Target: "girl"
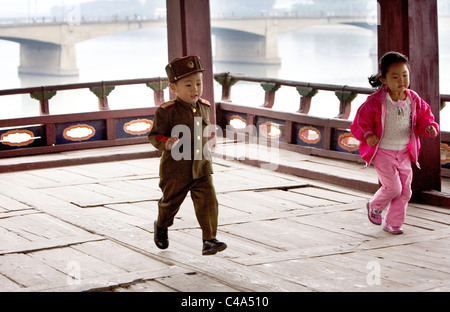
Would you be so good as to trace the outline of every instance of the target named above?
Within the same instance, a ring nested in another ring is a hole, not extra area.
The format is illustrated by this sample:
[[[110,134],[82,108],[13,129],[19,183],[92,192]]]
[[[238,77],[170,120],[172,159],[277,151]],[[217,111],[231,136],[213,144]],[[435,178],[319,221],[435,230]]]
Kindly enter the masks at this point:
[[[382,225],[381,212],[389,205],[385,218],[384,230],[393,234],[403,234],[402,225],[405,218],[407,206],[412,194],[411,185],[413,175],[411,161],[416,163],[419,168],[418,159],[420,145],[419,134],[431,137],[437,137],[440,126],[435,122],[429,105],[415,92],[409,89],[409,82],[410,65],[407,57],[397,52],[388,52],[379,61],[379,74],[369,77],[369,84],[379,89],[374,94],[370,95],[358,110],[351,127],[351,132],[360,142],[359,150],[361,156],[366,162],[366,167],[373,163],[377,172],[381,187],[367,204],[368,218],[373,224]]]

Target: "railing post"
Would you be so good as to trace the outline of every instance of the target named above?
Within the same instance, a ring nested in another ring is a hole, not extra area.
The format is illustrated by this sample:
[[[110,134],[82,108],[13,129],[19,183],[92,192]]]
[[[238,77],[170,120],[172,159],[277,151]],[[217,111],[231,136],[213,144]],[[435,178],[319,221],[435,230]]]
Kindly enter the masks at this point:
[[[94,87],[89,88],[91,92],[93,92],[98,98],[98,103],[100,112],[101,111],[109,110],[111,108],[109,108],[107,96],[111,93],[111,91],[115,89],[115,86],[108,86],[103,83],[102,82],[102,86]]]
[[[154,91],[154,102],[155,106],[159,106],[165,102],[164,95],[164,88],[165,90],[168,86],[168,81],[161,81],[161,80],[157,82],[152,82],[145,84]]]
[[[231,99],[231,87],[239,81],[239,80],[229,77],[229,73],[227,73],[223,76],[219,76],[215,77],[215,79],[222,87],[222,96],[221,101],[232,102]]]
[[[357,94],[349,91],[337,90],[336,89],[335,94],[340,101],[339,115],[334,118],[344,119],[348,119],[350,115],[351,111],[351,103],[357,96]]]
[[[301,95],[300,102],[300,106],[298,111],[296,112],[304,114],[308,114],[310,110],[312,99],[318,92],[318,90],[310,87],[296,87],[297,92]]]
[[[48,115],[50,114],[49,109],[49,101],[55,94],[56,96],[56,91],[45,90],[45,86],[44,88],[43,86],[41,91],[31,92],[30,97],[39,101],[40,103],[40,115]]]
[[[265,108],[272,108],[274,104],[275,98],[275,92],[278,91],[281,86],[281,85],[274,83],[261,83],[262,88],[265,90],[265,100],[263,106]]]
[[[52,124],[46,124],[45,126],[46,140],[47,146],[52,146],[56,144],[56,127],[54,123],[50,123]]]

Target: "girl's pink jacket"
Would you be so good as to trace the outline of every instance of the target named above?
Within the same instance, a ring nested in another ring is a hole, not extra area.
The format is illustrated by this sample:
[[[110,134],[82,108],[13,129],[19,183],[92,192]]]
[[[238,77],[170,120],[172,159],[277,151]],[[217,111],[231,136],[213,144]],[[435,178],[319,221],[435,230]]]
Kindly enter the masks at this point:
[[[366,167],[370,165],[378,149],[379,144],[373,147],[369,146],[366,142],[366,138],[370,135],[375,134],[378,138],[382,138],[385,124],[386,110],[386,99],[387,87],[385,86],[368,97],[366,101],[360,107],[357,112],[350,129],[354,137],[360,141],[359,150],[362,159],[366,161]],[[411,101],[411,111],[412,120],[411,139],[408,148],[410,153],[411,161],[415,163],[419,169],[420,167],[418,160],[420,145],[419,134],[430,137],[425,130],[428,125],[433,125],[439,133],[439,126],[435,121],[429,105],[413,90],[408,89],[404,90]]]

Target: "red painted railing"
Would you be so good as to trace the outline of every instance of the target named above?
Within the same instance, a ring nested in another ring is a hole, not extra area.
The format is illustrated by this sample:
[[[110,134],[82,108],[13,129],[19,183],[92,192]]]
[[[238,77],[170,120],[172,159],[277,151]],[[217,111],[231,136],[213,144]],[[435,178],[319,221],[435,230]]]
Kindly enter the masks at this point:
[[[155,110],[164,100],[164,91],[167,87],[167,78],[149,78],[144,79],[107,81],[4,90],[0,90],[0,104],[4,95],[28,94],[40,104],[40,116],[0,120],[0,158],[93,148],[134,144],[147,142],[147,135],[152,125]],[[360,161],[357,144],[348,131],[351,122],[348,118],[351,114],[353,101],[357,95],[370,95],[374,89],[345,86],[313,83],[223,73],[215,75],[215,79],[222,89],[221,101],[216,101],[217,123],[222,129],[237,133],[245,133],[251,125],[259,137],[279,141],[280,147],[304,153],[354,161]],[[98,108],[94,112],[53,115],[49,108],[49,102],[56,93],[76,89],[89,89],[98,99]],[[146,108],[111,110],[108,104],[108,97],[115,87],[123,85],[141,85],[149,87],[153,90],[155,105]],[[231,103],[231,87],[240,81],[261,84],[261,107],[250,107],[244,103]],[[314,96],[319,92],[334,92],[339,109],[336,118],[323,118],[310,115],[310,109],[314,102]],[[273,110],[277,92],[281,86],[295,88],[299,96],[297,112],[284,112]],[[444,176],[450,176],[450,132],[441,132],[442,150],[442,171]],[[450,102],[450,95],[441,95],[442,103]]]
[[[357,143],[349,131],[351,120],[347,119],[351,116],[353,100],[359,95],[368,95],[373,93],[374,89],[336,85],[311,83],[249,76],[226,73],[216,75],[215,79],[222,85],[222,100],[216,103],[217,108],[218,124],[224,129],[235,121],[236,125],[241,125],[242,129],[232,129],[237,133],[245,131],[244,125],[252,125],[256,129],[271,127],[278,128],[280,147],[288,149],[314,155],[354,161],[360,161]],[[261,107],[256,108],[243,105],[231,104],[231,88],[239,81],[260,83],[265,95]],[[333,92],[336,96],[336,105],[339,105],[339,112],[335,118],[322,118],[309,115],[310,108],[313,104],[314,96],[319,92]],[[297,112],[289,113],[272,110],[276,100],[276,94],[281,86],[295,88],[299,94],[299,107]],[[441,132],[441,150],[442,176],[450,177],[450,132]],[[441,107],[443,108],[446,102],[450,102],[450,95],[441,95]],[[257,135],[264,136],[263,131]]]
[[[29,155],[93,148],[104,147],[142,143],[147,141],[146,134],[151,127],[155,108],[164,101],[164,90],[167,86],[167,79],[155,78],[146,79],[126,80],[73,84],[4,90],[0,90],[0,101],[2,96],[17,94],[29,94],[32,98],[37,100],[40,106],[40,116],[0,120],[0,157],[7,157]],[[71,90],[88,88],[98,99],[98,110],[90,112],[69,114],[52,115],[49,109],[49,102],[56,93]],[[115,86],[145,84],[153,90],[155,106],[146,108],[115,110],[109,110],[108,96]]]

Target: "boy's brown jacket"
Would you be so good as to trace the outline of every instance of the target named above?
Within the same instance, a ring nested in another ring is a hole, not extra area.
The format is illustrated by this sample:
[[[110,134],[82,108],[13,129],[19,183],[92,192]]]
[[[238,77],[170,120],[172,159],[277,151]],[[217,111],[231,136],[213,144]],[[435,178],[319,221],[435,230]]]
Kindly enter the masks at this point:
[[[163,152],[161,157],[159,174],[162,179],[176,178],[181,175],[183,176],[190,175],[192,179],[198,179],[209,175],[213,173],[211,157],[208,145],[208,134],[205,129],[210,123],[210,104],[207,100],[201,99],[196,103],[195,107],[178,99],[166,102],[157,109],[154,116],[153,125],[148,137],[151,144]],[[180,136],[180,142],[173,149],[169,151],[165,149],[165,143],[169,137],[180,135],[171,131],[178,125],[184,125],[188,127],[190,131],[190,138],[184,138]],[[179,151],[183,156],[187,154],[182,152],[185,147],[191,150],[190,157],[184,157],[178,161],[171,154]]]

